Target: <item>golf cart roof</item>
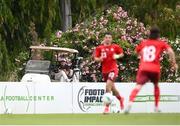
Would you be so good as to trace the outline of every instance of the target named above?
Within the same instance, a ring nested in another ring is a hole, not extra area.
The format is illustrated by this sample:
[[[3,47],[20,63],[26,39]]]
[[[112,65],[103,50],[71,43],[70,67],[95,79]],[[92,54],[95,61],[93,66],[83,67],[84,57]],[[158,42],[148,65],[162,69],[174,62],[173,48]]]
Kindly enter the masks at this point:
[[[30,46],[30,49],[34,49],[43,50],[50,50],[62,52],[74,53],[78,53],[78,51],[74,49],[66,48],[59,47],[55,47],[41,46]]]

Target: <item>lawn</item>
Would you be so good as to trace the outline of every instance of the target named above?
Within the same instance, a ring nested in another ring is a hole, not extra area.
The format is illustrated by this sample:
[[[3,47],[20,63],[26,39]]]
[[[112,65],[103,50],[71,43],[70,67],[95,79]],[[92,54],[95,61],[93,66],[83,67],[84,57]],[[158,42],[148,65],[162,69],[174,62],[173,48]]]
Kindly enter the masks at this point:
[[[55,124],[60,125],[73,125],[71,124],[78,125],[180,125],[180,114],[163,113],[159,113],[153,114],[152,113],[148,114],[142,113],[144,114],[131,114],[127,115],[121,114],[111,114],[107,115],[97,114],[36,114],[24,115],[20,114],[0,115],[0,125],[12,125],[10,124],[19,125],[31,125],[36,124],[36,125],[40,124],[53,125]]]

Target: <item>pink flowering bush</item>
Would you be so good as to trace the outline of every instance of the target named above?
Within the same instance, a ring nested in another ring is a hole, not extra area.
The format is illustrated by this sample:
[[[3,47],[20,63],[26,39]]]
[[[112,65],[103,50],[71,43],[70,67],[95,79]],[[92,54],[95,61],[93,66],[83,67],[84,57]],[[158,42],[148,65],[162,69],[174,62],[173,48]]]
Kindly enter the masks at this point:
[[[101,73],[100,64],[94,62],[93,57],[92,59],[93,52],[96,46],[98,46],[102,42],[104,35],[102,34],[106,32],[110,32],[114,35],[113,36],[114,43],[118,44],[123,48],[125,55],[118,63],[120,71],[118,81],[129,82],[135,81],[135,76],[137,71],[138,65],[138,61],[137,57],[134,53],[135,46],[143,39],[147,37],[148,32],[148,28],[145,28],[144,24],[140,22],[138,22],[136,18],[133,18],[129,16],[127,12],[120,7],[116,6],[113,7],[103,12],[99,13],[83,22],[75,25],[74,29],[70,29],[64,33],[60,31],[58,31],[54,34],[52,34],[51,39],[52,45],[57,45],[61,47],[67,47],[76,49],[79,51],[79,55],[83,57],[84,58],[81,67],[83,75],[93,75],[93,79],[95,74],[96,78],[92,80],[102,81]],[[167,77],[167,75],[163,75],[165,76],[162,76],[162,81],[166,81],[170,79],[171,81],[175,81]],[[166,59],[163,64],[164,64],[168,65]],[[162,70],[165,71],[167,70],[167,67]],[[87,81],[86,79],[82,81]],[[179,77],[179,73],[178,76],[176,77]]]
[[[180,82],[180,70],[178,69],[179,70],[175,72],[170,69],[170,65],[172,65],[168,62],[168,58],[166,54],[165,56],[163,53],[161,60],[163,60],[162,63],[162,71],[161,75],[163,79],[163,81],[170,82]],[[166,40],[171,46],[175,52],[176,54],[176,58],[178,66],[180,67],[180,54],[179,56],[180,52],[180,45],[179,47],[180,43],[180,38],[179,36],[175,39],[177,40],[171,41],[173,40]]]

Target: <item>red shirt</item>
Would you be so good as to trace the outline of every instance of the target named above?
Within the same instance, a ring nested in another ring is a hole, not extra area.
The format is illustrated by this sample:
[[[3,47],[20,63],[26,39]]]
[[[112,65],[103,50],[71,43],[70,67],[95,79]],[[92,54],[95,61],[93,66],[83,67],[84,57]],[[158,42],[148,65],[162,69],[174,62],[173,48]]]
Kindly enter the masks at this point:
[[[160,72],[160,62],[159,60],[161,55],[163,51],[170,47],[167,43],[161,40],[154,40],[146,39],[148,40],[144,40],[136,47],[136,51],[140,56],[140,61],[139,70],[145,71],[156,72]]]
[[[123,53],[123,49],[118,45],[116,44],[113,44],[109,45],[100,45],[96,48],[95,53],[95,57],[103,57],[102,66],[102,73],[108,73],[114,71],[118,71],[118,67],[117,63],[115,59],[113,59],[113,55],[115,54],[119,54]]]

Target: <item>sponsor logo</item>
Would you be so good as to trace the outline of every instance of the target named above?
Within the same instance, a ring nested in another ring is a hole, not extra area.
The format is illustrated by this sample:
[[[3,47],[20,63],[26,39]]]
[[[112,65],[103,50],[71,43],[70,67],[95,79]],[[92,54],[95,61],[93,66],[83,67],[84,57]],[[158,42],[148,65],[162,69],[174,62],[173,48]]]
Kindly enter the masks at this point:
[[[180,102],[180,95],[161,95],[160,98],[160,102]],[[154,102],[154,95],[139,95],[141,96],[137,96],[135,100],[135,102]]]
[[[24,111],[27,112],[29,111],[30,103],[31,102],[49,102],[54,101],[55,97],[53,96],[49,96],[45,95],[41,96],[37,95],[30,95],[35,93],[33,92],[35,91],[30,91],[28,86],[27,85],[18,87],[20,86],[15,87],[7,86],[7,84],[4,88],[3,92],[2,94],[4,95],[0,95],[0,102],[3,102],[4,108],[5,110],[10,107],[17,106],[18,106],[18,105],[22,107],[23,104],[24,108]],[[15,91],[20,91],[23,92],[18,95],[16,94],[19,94]],[[12,87],[13,89],[14,91],[12,91]],[[23,108],[22,109],[23,111]]]
[[[80,89],[78,93],[77,100],[78,100],[78,104],[80,108],[83,112],[86,112],[92,108],[90,107],[97,106],[103,106],[102,97],[104,95],[105,91],[104,89],[96,89],[88,88],[85,86],[84,86],[81,88]]]

